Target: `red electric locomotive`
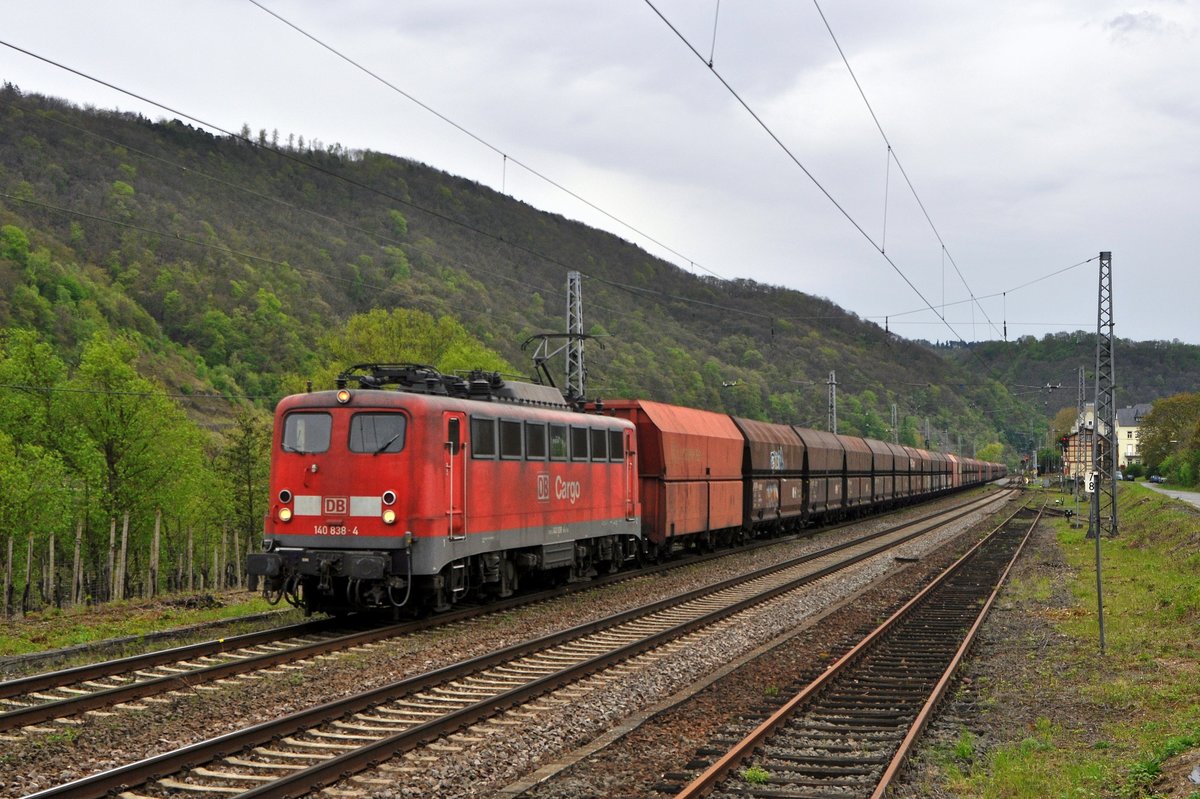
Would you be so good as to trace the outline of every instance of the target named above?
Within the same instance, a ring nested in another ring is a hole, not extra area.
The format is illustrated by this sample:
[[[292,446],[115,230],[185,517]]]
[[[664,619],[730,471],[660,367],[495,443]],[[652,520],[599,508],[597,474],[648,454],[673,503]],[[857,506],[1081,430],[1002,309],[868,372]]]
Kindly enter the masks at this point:
[[[422,606],[441,611],[471,593],[509,596],[523,577],[544,576],[563,581],[613,569],[639,554],[641,527],[633,424],[623,419],[573,411],[556,389],[476,373],[467,379],[442,375],[430,366],[404,365],[356,365],[339,377],[337,390],[288,396],[276,407],[269,508],[262,551],[248,557],[248,573],[264,580],[268,595],[284,596],[310,613]]]

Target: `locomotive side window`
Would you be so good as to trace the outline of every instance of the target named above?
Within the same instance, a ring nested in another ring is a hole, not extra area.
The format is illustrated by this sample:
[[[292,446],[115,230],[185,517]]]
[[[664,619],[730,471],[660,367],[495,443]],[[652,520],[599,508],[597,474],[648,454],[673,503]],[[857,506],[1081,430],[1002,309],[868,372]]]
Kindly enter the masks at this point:
[[[589,430],[586,428],[581,428],[572,426],[570,429],[571,437],[571,460],[576,461],[584,461],[588,460],[588,450]]]
[[[373,454],[394,453],[401,452],[405,444],[406,418],[400,413],[358,413],[351,418],[349,432],[349,448],[352,452]]]
[[[527,459],[534,460],[546,460],[546,425],[541,423],[525,422],[525,446]]]
[[[607,437],[605,429],[593,429],[590,431],[591,441],[591,452],[592,460],[597,461],[606,461],[608,457]]]
[[[619,462],[624,460],[623,441],[623,436],[621,430],[608,430],[609,448],[609,456],[610,460]]]
[[[471,425],[472,455],[476,458],[495,458],[497,453],[496,438],[496,420],[488,418],[471,417]]]
[[[549,427],[549,452],[551,460],[566,461],[568,454],[568,445],[567,426],[559,424],[551,424]]]
[[[284,451],[306,454],[324,452],[328,450],[331,436],[332,418],[328,413],[298,413],[290,413],[285,417],[282,447]]]
[[[500,420],[500,453],[502,458],[521,458],[523,453],[522,448],[522,424],[518,421]]]

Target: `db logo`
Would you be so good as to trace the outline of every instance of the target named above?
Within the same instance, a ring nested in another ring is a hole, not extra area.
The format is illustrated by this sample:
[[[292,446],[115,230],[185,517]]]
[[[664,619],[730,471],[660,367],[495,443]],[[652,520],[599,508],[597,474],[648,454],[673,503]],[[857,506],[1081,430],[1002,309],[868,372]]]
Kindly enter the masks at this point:
[[[550,500],[550,476],[547,474],[537,474],[537,500],[547,502]]]
[[[323,510],[324,514],[338,514],[343,515],[348,512],[348,498],[344,497],[323,497]]]

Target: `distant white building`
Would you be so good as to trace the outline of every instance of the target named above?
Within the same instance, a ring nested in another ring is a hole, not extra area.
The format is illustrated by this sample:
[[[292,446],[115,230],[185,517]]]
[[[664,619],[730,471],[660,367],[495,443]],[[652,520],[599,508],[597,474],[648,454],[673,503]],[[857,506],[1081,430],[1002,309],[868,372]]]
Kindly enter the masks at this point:
[[[1115,443],[1118,449],[1118,458],[1119,468],[1124,469],[1131,464],[1141,464],[1140,441],[1140,432],[1141,420],[1150,412],[1152,405],[1148,403],[1141,403],[1116,410],[1116,432]]]

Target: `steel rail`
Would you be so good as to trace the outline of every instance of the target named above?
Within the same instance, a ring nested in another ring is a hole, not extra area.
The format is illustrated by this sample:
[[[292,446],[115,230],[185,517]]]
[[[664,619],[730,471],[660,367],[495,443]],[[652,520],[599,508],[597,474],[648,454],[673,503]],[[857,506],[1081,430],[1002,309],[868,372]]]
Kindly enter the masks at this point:
[[[9,698],[21,695],[75,684],[84,681],[196,658],[222,654],[229,651],[327,631],[337,623],[331,619],[321,619],[288,626],[189,644],[121,658],[22,677],[0,682],[0,698]]]
[[[746,547],[643,568],[554,589],[497,601],[484,606],[463,608],[433,617],[347,634],[322,641],[294,646],[279,652],[242,657],[226,663],[187,669],[180,673],[140,679],[131,683],[56,700],[39,702],[0,713],[0,732],[117,705],[179,689],[184,689],[285,663],[310,658],[481,616],[501,612],[578,591],[593,588],[779,543],[785,539],[768,539]],[[337,620],[327,619],[188,645],[12,680],[0,684],[0,698],[10,698],[78,684],[108,676],[133,673],[165,664],[185,662],[197,658],[224,655],[237,650],[330,630],[338,625]],[[945,514],[943,509],[907,522],[905,526]],[[977,497],[957,507],[968,507],[987,499]],[[847,522],[823,530],[835,530],[853,523]]]
[[[785,724],[836,679],[847,673],[858,661],[949,580],[1001,533],[1010,522],[1026,508],[1019,508],[986,536],[978,542],[881,624],[868,634],[817,678],[796,694],[675,795],[674,799],[699,799],[727,779]],[[966,639],[960,646],[952,661],[952,666],[956,668],[969,647],[1009,572],[1041,517],[1040,509],[972,626]],[[945,670],[933,693],[924,705],[919,720],[922,728],[953,676],[953,670]],[[893,758],[888,767],[889,779],[898,771],[900,764],[919,734],[910,730],[905,739],[908,745]],[[882,795],[882,790],[877,790],[876,795]]]
[[[748,582],[919,524],[922,520],[901,525],[773,566],[546,636],[312,708],[33,794],[29,799],[102,797],[196,766],[269,741],[277,740],[392,700],[398,699],[536,652],[678,606],[686,602]],[[944,521],[927,525],[889,542],[687,622],[520,687],[486,699],[447,716],[434,720],[239,795],[248,797],[295,796],[314,786],[331,784],[351,772],[400,753],[453,730],[498,713],[504,709],[685,634],[901,544],[960,518],[1009,498],[1010,491],[974,500],[968,510],[943,511]]]
[[[881,799],[897,776],[903,764],[927,726],[930,719],[950,686],[952,680],[975,640],[1001,589],[1043,514],[1044,505],[1035,517],[1012,558],[1005,568],[984,603],[976,619],[916,718],[888,765],[871,799]]]

